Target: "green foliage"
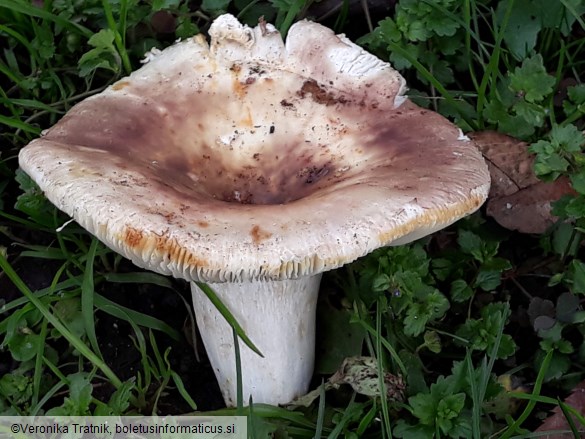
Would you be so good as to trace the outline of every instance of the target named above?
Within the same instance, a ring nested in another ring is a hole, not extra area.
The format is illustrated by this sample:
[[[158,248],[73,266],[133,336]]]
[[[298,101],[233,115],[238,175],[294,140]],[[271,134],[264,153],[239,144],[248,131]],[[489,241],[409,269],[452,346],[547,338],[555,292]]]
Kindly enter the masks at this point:
[[[3,375],[0,379],[0,401],[6,401],[13,410],[7,411],[7,409],[0,411],[4,415],[15,414],[14,409],[19,406],[27,404],[33,394],[33,385],[31,376],[23,375],[21,371],[15,370],[14,372]]]
[[[411,247],[400,247],[385,249],[377,253],[375,257],[365,260],[364,265],[360,270],[361,274],[360,283],[364,291],[371,290],[373,294],[368,294],[366,300],[370,301],[378,297],[380,293],[386,293],[389,307],[394,315],[403,322],[405,335],[417,336],[425,330],[426,325],[436,321],[444,316],[449,307],[448,301],[444,295],[431,285],[433,282],[429,272],[429,265],[430,261],[422,247],[418,245]]]
[[[130,406],[131,408],[131,401],[135,387],[134,379],[123,382],[122,386],[114,391],[106,404],[99,404],[94,411],[94,416],[121,416],[127,414]]]
[[[585,156],[583,150],[585,146],[585,135],[572,123],[553,125],[549,135],[531,145],[530,150],[536,154],[534,169],[536,175],[544,181],[554,181],[564,177],[569,181],[575,193],[564,196],[552,204],[552,212],[564,222],[556,226],[551,232],[551,236],[542,240],[544,249],[557,255],[564,261],[564,265],[549,281],[550,286],[562,284],[570,290],[558,297],[556,308],[556,321],[549,317],[554,326],[542,328],[537,328],[539,337],[543,339],[540,344],[540,349],[535,358],[536,367],[540,367],[547,353],[551,352],[550,364],[543,381],[548,381],[561,378],[571,369],[574,350],[573,344],[563,337],[563,329],[573,327],[585,333],[585,316],[576,297],[585,293],[585,264],[579,257],[579,249],[585,227]],[[569,117],[576,112],[582,114],[582,109],[578,108],[584,99],[582,87],[570,87],[567,92],[569,100],[564,102],[563,106],[565,113]]]
[[[3,342],[9,350],[14,360],[22,362],[30,360],[34,358],[43,340],[30,328],[25,319],[19,319],[17,320],[13,317],[19,314],[14,314],[8,322],[6,336]]]
[[[324,291],[320,293],[317,311],[317,319],[320,323],[319,336],[316,341],[316,350],[321,354],[316,358],[315,369],[316,374],[332,374],[339,368],[345,358],[361,356],[365,332],[364,328],[353,320],[354,312],[348,303],[342,302],[342,306],[336,305],[338,298],[331,292]]]
[[[567,99],[563,101],[563,109],[568,121],[572,121],[585,114],[585,84],[578,84],[580,85],[571,86],[567,88]]]
[[[483,362],[481,367],[473,369],[466,367],[467,357],[465,361],[454,362],[449,375],[438,377],[435,383],[431,385],[429,390],[418,393],[408,399],[409,410],[413,417],[413,420],[399,419],[393,431],[394,436],[407,438],[414,437],[450,437],[454,438],[465,437],[473,437],[473,418],[472,409],[480,409],[473,400],[476,393],[481,392],[486,401],[490,401],[502,395],[502,388],[490,376]]]
[[[461,2],[450,0],[443,0],[432,2],[409,0],[403,1],[397,4],[396,14],[394,18],[389,17],[381,21],[373,33],[363,38],[360,42],[376,49],[386,49],[390,52],[389,59],[393,66],[398,69],[410,68],[417,61],[422,63],[444,85],[448,85],[454,82],[454,76],[451,66],[457,66],[464,56],[463,47],[454,43],[463,36],[462,22],[455,17],[461,12]],[[428,79],[422,74],[418,74],[419,80],[428,85]],[[445,56],[443,60],[438,57],[435,47],[439,48]]]
[[[60,416],[86,416],[91,414],[90,408],[90,404],[92,400],[92,395],[93,389],[88,374],[82,372],[68,375],[69,396],[65,397],[62,405],[51,409],[47,411],[47,415]]]
[[[395,15],[382,20],[374,32],[362,38],[361,42],[387,59],[408,77],[414,72],[427,97],[440,95],[441,100],[429,102],[435,109],[455,119],[463,129],[493,128],[524,140],[549,129],[551,102],[560,78],[560,69],[565,68],[568,60],[578,59],[582,45],[553,46],[554,41],[570,41],[570,29],[585,11],[585,5],[579,0],[558,2],[519,0],[461,2],[448,0],[434,1],[402,1],[398,2]],[[572,90],[568,100],[563,105],[573,121],[583,114],[583,94],[579,84],[579,90]],[[543,55],[550,53],[546,65]],[[424,98],[418,98],[421,103],[428,105]]]
[[[14,310],[0,322],[0,336],[4,336],[1,345],[21,366],[0,380],[0,406],[8,405],[22,414],[38,413],[50,401],[49,397],[40,401],[38,396],[43,392],[51,394],[66,384],[69,392],[61,405],[52,407],[49,412],[56,415],[84,415],[88,414],[115,415],[126,414],[130,407],[134,410],[144,410],[151,402],[153,387],[159,393],[172,385],[195,410],[196,404],[186,392],[181,379],[172,369],[168,360],[169,348],[165,351],[164,357],[159,357],[155,338],[151,334],[148,345],[138,325],[166,331],[170,329],[167,325],[149,316],[117,306],[94,292],[94,302],[99,309],[124,320],[134,328],[145,379],[137,387],[133,381],[121,382],[103,361],[88,348],[87,318],[82,309],[81,291],[84,286],[83,277],[72,276],[60,282],[55,281],[51,287],[33,293],[28,290],[1,254],[0,265],[5,273],[31,302],[19,298],[3,305],[4,309]],[[106,403],[95,398],[91,395],[95,384],[95,368],[101,369],[116,389]],[[80,370],[65,375],[59,371],[56,364],[77,363]],[[162,283],[159,279],[147,274],[141,277],[133,276],[140,282]],[[88,373],[84,364],[77,359],[84,356],[94,368],[94,372]],[[57,352],[54,345],[67,347]],[[97,286],[104,280],[98,277],[95,281]],[[86,269],[91,272],[94,268],[89,264]],[[155,360],[151,360],[152,351],[156,353]],[[169,330],[169,336],[176,338],[175,334]],[[98,249],[97,254],[103,256],[104,252]],[[0,413],[15,414],[9,410]],[[67,260],[64,253],[60,259]],[[48,322],[53,326],[49,331]],[[84,256],[77,254],[77,259]],[[91,317],[93,323],[93,308]]]
[[[552,352],[549,365],[544,378],[545,382],[562,378],[569,370],[572,364],[571,354],[575,352],[573,343],[564,336],[563,332],[575,325],[581,325],[585,320],[585,312],[581,308],[578,297],[570,292],[566,292],[559,296],[554,306],[550,301],[544,308],[541,304],[536,312],[535,307],[531,305],[533,324],[538,336],[541,340],[539,344],[540,349],[534,359],[536,367],[540,367],[547,353]]]
[[[577,18],[572,12],[571,9],[581,15],[585,10],[584,5],[578,0],[552,2],[545,0],[503,0],[497,4],[496,16],[500,26],[504,21],[507,10],[511,7],[507,24],[505,28],[503,38],[508,48],[517,60],[521,60],[534,51],[537,46],[538,37],[544,33],[552,31],[557,32],[564,36],[568,36],[573,25]]]
[[[537,128],[543,127],[546,119],[547,105],[546,100],[552,97],[556,79],[548,74],[543,63],[543,59],[540,53],[523,60],[522,64],[499,83],[497,87],[498,93],[487,103],[484,114],[488,121],[495,124],[502,132],[521,138],[525,138],[533,134]]]
[[[482,318],[476,319],[469,319],[457,330],[457,335],[468,341],[472,350],[490,352],[499,343],[498,349],[495,357],[504,359],[514,354],[516,346],[510,335],[504,334],[499,340],[499,335],[500,328],[504,326],[506,319],[509,314],[509,310],[507,305],[503,303],[492,303],[482,308],[480,314]]]
[[[231,2],[231,0],[203,0],[202,2],[202,6],[201,6],[203,10],[211,12],[220,12],[227,11],[227,8]]]
[[[119,74],[121,70],[121,60],[116,50],[114,43],[115,36],[113,31],[109,29],[102,29],[91,37],[87,43],[94,48],[83,54],[79,61],[79,75],[84,78],[99,68],[104,68],[110,70],[115,75]]]
[[[510,314],[509,305],[504,301],[477,308],[477,316],[469,316],[464,322],[455,323],[450,315],[462,308],[471,309],[479,291],[494,292],[500,285],[503,273],[512,268],[510,262],[499,254],[501,241],[489,236],[482,236],[481,223],[472,221],[462,222],[456,233],[455,246],[439,254],[429,255],[421,243],[379,250],[355,264],[360,297],[366,305],[383,304],[388,323],[386,337],[392,341],[396,354],[390,351],[392,358],[397,354],[405,366],[408,389],[408,409],[416,421],[400,419],[392,431],[396,437],[470,437],[474,416],[480,416],[481,411],[472,414],[474,389],[482,391],[485,399],[501,397],[502,389],[496,385],[487,363],[470,373],[464,366],[463,359],[473,352],[498,360],[512,357],[518,349],[510,335],[504,333]],[[434,366],[444,373],[444,366],[452,364],[451,374],[431,379],[429,359],[431,353],[443,357],[460,358],[459,362],[442,362]],[[442,293],[442,287],[447,287],[448,295]]]
[[[542,55],[538,54],[532,57],[524,59],[521,66],[516,68],[510,76],[510,89],[518,95],[521,95],[527,103],[543,102],[544,98],[552,93],[555,83],[555,79],[548,74],[543,64],[543,60]]]
[[[368,397],[348,396],[342,385],[334,399],[319,389],[320,403],[296,411],[259,405],[246,408],[255,437],[319,436],[338,437],[476,437],[521,434],[521,425],[539,400],[541,404],[570,389],[572,380],[583,379],[585,319],[581,296],[585,294],[585,269],[581,246],[585,224],[584,87],[582,75],[585,44],[582,35],[585,4],[582,0],[547,1],[543,0],[399,0],[391,14],[359,41],[402,72],[407,79],[414,100],[453,119],[464,130],[495,129],[528,141],[535,156],[535,174],[544,181],[567,180],[575,192],[554,203],[553,212],[563,221],[541,238],[542,256],[533,240],[528,251],[547,266],[528,270],[514,236],[508,241],[478,217],[462,222],[435,238],[411,245],[379,250],[335,275],[339,289],[321,313],[324,356],[317,359],[319,372],[332,374],[345,357],[367,353],[372,360],[368,377]],[[169,280],[155,274],[118,272],[120,258],[94,243],[74,223],[58,234],[53,231],[68,219],[54,208],[25,174],[16,170],[16,150],[58,120],[74,103],[100,90],[138,66],[144,53],[205,30],[213,18],[227,10],[251,26],[262,16],[285,34],[294,20],[311,13],[311,0],[205,0],[199,4],[182,0],[118,1],[55,0],[37,5],[24,0],[0,1],[0,73],[8,86],[0,91],[0,136],[9,149],[2,152],[0,164],[0,202],[3,218],[0,254],[3,280],[13,282],[21,296],[1,303],[0,334],[3,352],[13,365],[0,379],[0,414],[118,415],[159,412],[161,399],[171,390],[179,394],[193,411],[198,407],[171,364],[169,347],[161,345],[155,331],[177,341],[182,335],[164,322],[111,301],[98,293],[121,283],[152,284],[172,289]],[[96,310],[128,325],[141,370],[124,382],[101,359],[93,328],[101,324]],[[28,291],[5,260],[18,256],[57,263],[49,288]],[[514,408],[513,386],[498,386],[495,374],[512,369],[535,386],[528,405],[519,414]],[[336,27],[344,33],[359,20],[339,13]],[[159,31],[153,20],[159,13],[174,23],[169,31]],[[522,287],[527,278],[543,279],[542,286]],[[532,332],[535,338],[514,342],[513,335]],[[106,381],[113,390],[105,396],[95,389]],[[14,211],[13,185],[13,175],[20,188]],[[380,398],[383,383],[389,398]]]
[[[585,137],[574,125],[570,124],[565,126],[554,125],[546,140],[541,140],[531,145],[530,151],[536,154],[536,158],[534,166],[534,172],[540,178],[546,181],[552,181],[557,179],[561,175],[568,172],[571,166],[571,180],[575,189],[582,194],[585,189],[585,159],[585,155],[583,155],[582,148],[585,144]]]
[[[18,197],[15,208],[32,218],[35,222],[44,226],[53,226],[55,221],[54,217],[56,210],[54,206],[46,198],[42,192],[27,174],[19,169],[16,173],[15,179],[19,184],[22,194]]]

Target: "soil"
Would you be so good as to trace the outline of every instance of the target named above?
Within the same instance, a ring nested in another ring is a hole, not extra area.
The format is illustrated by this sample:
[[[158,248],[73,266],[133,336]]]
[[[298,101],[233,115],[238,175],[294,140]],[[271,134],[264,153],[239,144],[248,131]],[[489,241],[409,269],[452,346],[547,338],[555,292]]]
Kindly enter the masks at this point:
[[[113,301],[134,310],[160,319],[185,335],[177,342],[163,333],[156,332],[156,341],[162,355],[170,347],[169,361],[172,369],[180,376],[188,393],[197,404],[197,409],[203,411],[214,410],[225,406],[212,369],[198,335],[195,348],[191,343],[190,336],[191,321],[185,303],[191,305],[190,290],[187,283],[176,281],[174,291],[154,285],[105,284],[100,294]],[[133,331],[129,324],[103,312],[96,315],[99,324],[97,336],[105,359],[122,380],[134,377],[141,369],[140,356],[131,339]],[[158,413],[170,415],[187,413],[193,411],[175,389],[171,381],[170,388],[165,390],[163,397],[158,402]],[[131,265],[129,270],[136,271]]]

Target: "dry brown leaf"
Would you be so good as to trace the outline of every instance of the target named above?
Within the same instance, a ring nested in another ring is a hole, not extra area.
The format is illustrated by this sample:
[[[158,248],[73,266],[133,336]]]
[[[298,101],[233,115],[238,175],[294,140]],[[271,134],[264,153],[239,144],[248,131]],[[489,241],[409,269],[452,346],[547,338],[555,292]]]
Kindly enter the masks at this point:
[[[487,204],[487,214],[492,217],[503,227],[523,233],[542,233],[557,220],[551,213],[551,202],[558,200],[563,194],[574,193],[567,178],[561,178],[554,182],[546,183],[538,180],[533,171],[534,156],[528,152],[528,144],[503,134],[491,131],[471,133],[468,136],[474,140],[487,162],[492,180],[492,184]]]
[[[536,431],[539,432],[551,432],[550,434],[543,436],[538,436],[542,439],[552,439],[573,438],[574,436],[570,431],[570,427],[563,413],[559,407],[555,407],[552,411],[553,414],[546,419]],[[564,403],[572,407],[582,415],[585,415],[585,381],[581,381],[573,390],[571,394],[565,399]],[[573,419],[577,428],[582,435],[585,434],[585,426],[580,424],[574,417]],[[554,431],[569,431],[569,433],[551,433]]]
[[[516,230],[522,233],[542,233],[557,220],[551,213],[551,202],[558,200],[562,196],[573,191],[567,178],[562,178],[552,183],[540,182],[507,196],[488,200],[487,207],[487,214],[495,219],[500,225],[511,230]]]
[[[508,195],[522,189],[526,188],[539,182],[538,178],[534,174],[532,170],[534,160],[534,156],[528,152],[528,144],[506,135],[492,131],[470,133],[469,135],[475,142],[487,161],[492,177],[492,184],[490,193],[490,197],[498,197],[502,195]]]

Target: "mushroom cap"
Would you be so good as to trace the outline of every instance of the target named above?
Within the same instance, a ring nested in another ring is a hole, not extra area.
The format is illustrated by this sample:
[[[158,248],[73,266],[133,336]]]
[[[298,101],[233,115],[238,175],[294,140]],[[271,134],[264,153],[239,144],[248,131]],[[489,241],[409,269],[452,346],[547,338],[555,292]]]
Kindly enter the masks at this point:
[[[99,93],[74,106],[57,124],[20,151],[20,166],[36,181],[49,200],[111,248],[132,260],[138,266],[191,281],[217,282],[297,278],[337,268],[382,246],[404,244],[436,231],[479,208],[488,195],[490,181],[487,166],[472,142],[455,126],[437,113],[417,107],[404,96],[405,81],[392,67],[341,36],[316,23],[302,20],[291,27],[285,45],[274,27],[263,22],[253,29],[241,24],[231,15],[222,15],[210,26],[211,44],[199,35],[147,56],[148,64]]]

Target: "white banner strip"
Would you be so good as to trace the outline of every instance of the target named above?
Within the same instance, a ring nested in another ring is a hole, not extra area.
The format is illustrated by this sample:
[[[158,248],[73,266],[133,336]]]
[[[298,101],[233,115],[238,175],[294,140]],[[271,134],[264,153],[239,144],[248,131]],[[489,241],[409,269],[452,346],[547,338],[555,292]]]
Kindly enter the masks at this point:
[[[247,439],[247,420],[245,416],[184,416],[150,417],[144,416],[100,417],[40,416],[33,417],[15,416],[0,416],[0,439],[66,439],[113,439],[131,438],[158,439],[205,439],[210,438]]]

